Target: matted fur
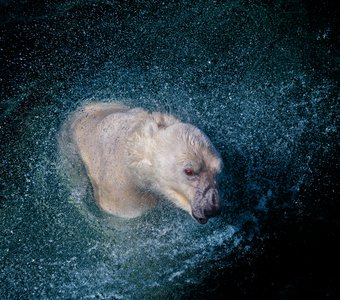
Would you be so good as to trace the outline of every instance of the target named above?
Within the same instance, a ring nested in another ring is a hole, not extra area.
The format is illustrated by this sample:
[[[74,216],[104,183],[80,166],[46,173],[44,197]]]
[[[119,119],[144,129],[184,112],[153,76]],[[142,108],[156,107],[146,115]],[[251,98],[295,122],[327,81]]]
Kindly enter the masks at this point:
[[[139,216],[147,209],[156,204],[161,197],[167,198],[181,208],[191,213],[195,202],[197,191],[209,182],[213,182],[216,174],[221,171],[222,163],[218,153],[206,135],[194,126],[182,122],[170,115],[155,112],[151,113],[139,108],[130,108],[120,103],[87,103],[68,118],[61,130],[61,147],[67,148],[69,154],[78,155],[83,163],[93,188],[97,204],[106,211],[115,215],[128,218]],[[199,180],[191,181],[186,178],[183,171],[188,165],[201,173]]]

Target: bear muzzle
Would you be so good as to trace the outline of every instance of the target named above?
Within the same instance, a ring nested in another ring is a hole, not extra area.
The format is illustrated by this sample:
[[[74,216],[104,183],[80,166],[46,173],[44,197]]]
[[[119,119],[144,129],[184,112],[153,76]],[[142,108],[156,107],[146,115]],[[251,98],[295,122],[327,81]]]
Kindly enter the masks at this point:
[[[194,202],[192,206],[192,216],[201,224],[207,223],[208,219],[216,216],[221,213],[221,208],[219,194],[217,189],[212,187],[207,187],[203,193],[197,192]]]

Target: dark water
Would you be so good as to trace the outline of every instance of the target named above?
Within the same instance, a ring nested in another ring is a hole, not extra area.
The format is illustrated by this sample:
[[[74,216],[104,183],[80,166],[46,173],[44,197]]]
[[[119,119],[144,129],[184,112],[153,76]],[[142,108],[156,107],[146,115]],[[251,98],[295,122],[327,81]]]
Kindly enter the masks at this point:
[[[338,294],[338,270],[339,236],[338,153],[339,145],[338,122],[338,89],[336,7],[331,1],[78,1],[1,1],[1,49],[0,190],[0,299],[170,299],[203,298],[226,299],[251,298],[292,299],[306,297],[317,299],[335,299]],[[185,121],[193,123],[207,133],[221,153],[225,164],[225,175],[221,189],[224,204],[222,216],[211,220],[204,226],[195,223],[186,213],[164,203],[141,218],[124,221],[102,214],[93,204],[92,191],[86,183],[76,187],[69,185],[58,149],[57,137],[60,126],[70,112],[87,99],[122,101],[127,104],[170,113]]]

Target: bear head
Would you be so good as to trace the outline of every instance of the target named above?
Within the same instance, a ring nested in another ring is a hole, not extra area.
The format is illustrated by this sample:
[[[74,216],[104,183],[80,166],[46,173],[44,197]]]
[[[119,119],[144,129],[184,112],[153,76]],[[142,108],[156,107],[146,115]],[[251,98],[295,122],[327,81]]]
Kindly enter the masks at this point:
[[[179,207],[188,212],[201,224],[205,224],[209,218],[216,216],[220,213],[220,200],[217,183],[217,178],[222,170],[222,159],[210,140],[201,130],[190,124],[182,123],[170,116],[161,117],[163,118],[156,117],[144,127],[144,137],[143,141],[144,149],[139,148],[138,154],[139,156],[143,153],[138,165],[138,167],[143,169],[142,173],[148,189],[156,193],[163,195]]]

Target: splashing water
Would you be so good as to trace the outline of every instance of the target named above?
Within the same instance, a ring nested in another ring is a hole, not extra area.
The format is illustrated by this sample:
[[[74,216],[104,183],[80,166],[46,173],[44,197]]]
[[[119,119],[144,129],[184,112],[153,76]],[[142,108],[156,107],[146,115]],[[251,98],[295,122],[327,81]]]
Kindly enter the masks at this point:
[[[337,136],[335,105],[335,80],[330,76],[318,76],[313,68],[315,43],[327,43],[331,29],[324,29],[327,35],[307,31],[303,22],[306,18],[303,5],[294,2],[292,11],[280,0],[277,5],[244,3],[240,1],[183,3],[136,2],[131,6],[118,2],[80,0],[39,7],[34,13],[26,6],[22,11],[14,9],[9,2],[2,4],[9,12],[4,20],[7,45],[14,44],[16,48],[6,48],[6,64],[1,121],[1,198],[0,298],[61,299],[179,299],[185,296],[189,287],[197,287],[216,270],[224,270],[233,264],[233,255],[243,256],[253,251],[253,240],[261,236],[261,229],[272,209],[286,207],[303,212],[307,205],[298,196],[301,185],[310,186],[314,175],[312,170],[314,158],[335,151],[332,142]],[[131,220],[124,220],[102,213],[95,205],[91,188],[78,164],[80,180],[73,184],[60,156],[57,139],[61,124],[76,107],[89,99],[108,100],[121,101],[130,106],[171,113],[186,122],[190,122],[206,132],[221,153],[225,164],[225,177],[221,185],[223,211],[221,216],[212,219],[204,226],[198,224],[186,213],[164,202],[141,217]]]

